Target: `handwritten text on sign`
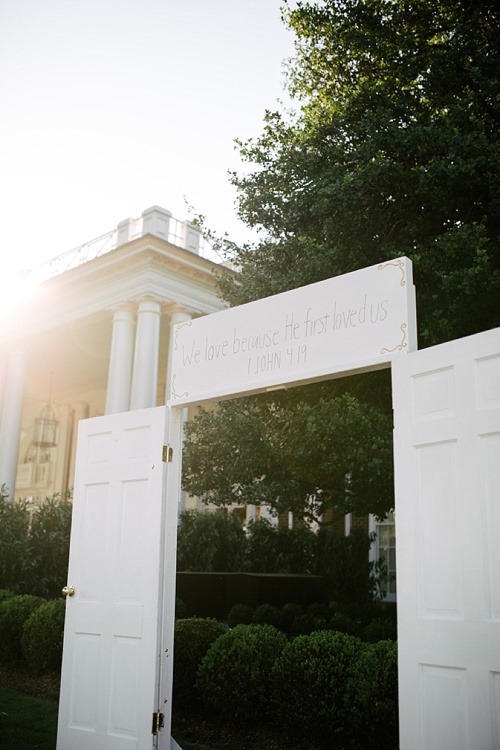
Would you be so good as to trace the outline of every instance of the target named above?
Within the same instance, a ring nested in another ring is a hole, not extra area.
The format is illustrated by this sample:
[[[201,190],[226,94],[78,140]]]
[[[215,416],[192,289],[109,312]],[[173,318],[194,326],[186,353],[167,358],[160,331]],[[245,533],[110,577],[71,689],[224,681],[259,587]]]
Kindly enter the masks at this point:
[[[383,366],[389,363],[394,353],[415,348],[415,328],[414,295],[410,260],[402,258],[180,324],[174,329],[171,404],[176,405],[258,391],[273,387],[323,378],[338,372],[353,371]]]

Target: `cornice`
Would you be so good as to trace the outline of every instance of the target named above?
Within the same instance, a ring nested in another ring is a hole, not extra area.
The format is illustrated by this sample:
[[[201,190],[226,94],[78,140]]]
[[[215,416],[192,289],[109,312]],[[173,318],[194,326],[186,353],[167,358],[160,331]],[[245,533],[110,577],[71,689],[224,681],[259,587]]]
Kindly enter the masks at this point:
[[[202,315],[218,311],[224,307],[216,293],[214,271],[223,269],[229,273],[227,269],[192,253],[151,235],[146,235],[121,246],[95,259],[63,273],[39,285],[37,297],[11,318],[4,330],[7,340],[12,341],[45,332],[58,327],[65,323],[102,314],[124,304],[135,303],[146,296],[156,298],[166,310],[170,306],[188,310],[194,315]]]

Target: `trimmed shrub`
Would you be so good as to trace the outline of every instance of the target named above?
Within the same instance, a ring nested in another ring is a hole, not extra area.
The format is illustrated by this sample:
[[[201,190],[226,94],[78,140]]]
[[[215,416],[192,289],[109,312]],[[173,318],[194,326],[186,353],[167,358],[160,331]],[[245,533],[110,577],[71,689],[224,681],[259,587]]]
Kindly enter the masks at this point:
[[[40,674],[60,671],[62,656],[66,602],[61,598],[46,602],[33,611],[24,624],[21,640],[21,648],[24,659],[33,672]]]
[[[189,704],[199,699],[195,686],[198,668],[202,659],[214,641],[220,636],[227,631],[227,624],[212,618],[188,618],[175,620],[174,651],[174,665],[173,700],[176,705]]]
[[[25,623],[33,612],[42,605],[46,603],[46,599],[30,595],[16,595],[0,603],[0,662],[6,664],[18,664],[22,662],[22,651],[21,642],[23,627]]]
[[[361,636],[363,640],[372,643],[388,640],[395,641],[397,640],[397,627],[395,622],[388,618],[375,618],[362,629]]]
[[[184,619],[188,617],[188,612],[187,607],[184,601],[180,598],[176,596],[175,605],[175,619]]]
[[[0,589],[0,603],[4,601],[13,597],[15,593],[10,590],[6,589]]]
[[[270,604],[261,604],[253,611],[252,622],[255,624],[269,624],[279,629],[281,628],[282,616],[279,608]]]
[[[338,611],[333,613],[329,619],[329,629],[351,635],[358,636],[360,635],[361,624],[359,620],[354,619],[344,612]]]
[[[286,636],[271,625],[237,625],[213,643],[200,665],[197,684],[207,705],[225,718],[234,721],[250,720],[267,716],[274,711],[270,698],[272,683],[272,670],[275,661],[287,643]]]
[[[290,629],[290,635],[293,637],[304,635],[308,635],[314,632],[327,629],[328,625],[326,619],[319,618],[309,612],[306,612],[297,616],[292,623]]]
[[[301,605],[296,603],[291,602],[286,604],[282,607],[281,614],[281,619],[282,627],[283,631],[289,634],[291,631],[292,626],[296,618],[304,614],[303,609]]]
[[[398,678],[397,643],[390,641],[381,641],[377,643],[365,644],[357,661],[346,688],[346,700],[350,702],[354,715],[352,726],[352,738],[362,744],[364,748],[377,750],[381,747],[398,747]]]
[[[346,697],[346,689],[355,673],[356,665],[364,645],[358,638],[337,632],[321,631],[309,635],[299,636],[286,645],[282,653],[275,662],[273,673],[273,692],[279,715],[286,724],[294,730],[316,738],[323,739],[334,735],[341,739],[348,736],[353,715],[352,709]]]
[[[250,624],[252,621],[254,610],[250,605],[242,604],[241,603],[233,606],[228,613],[227,620],[229,627],[234,627],[240,624]]]

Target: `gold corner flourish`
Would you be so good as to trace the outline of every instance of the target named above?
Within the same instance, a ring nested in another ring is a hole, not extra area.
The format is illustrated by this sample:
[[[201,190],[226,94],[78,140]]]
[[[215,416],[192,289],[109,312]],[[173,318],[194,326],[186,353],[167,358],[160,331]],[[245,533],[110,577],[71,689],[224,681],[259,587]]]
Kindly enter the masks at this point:
[[[172,377],[171,390],[171,394],[173,399],[183,398],[189,396],[189,392],[185,390],[185,392],[180,394],[176,392],[175,386],[176,374],[174,373]]]
[[[192,324],[192,320],[188,320],[190,321],[185,321],[180,323],[176,325],[175,332],[174,345],[174,349],[177,350],[178,346],[177,337],[178,339],[178,334],[180,330],[183,326],[191,326]]]
[[[383,263],[378,265],[378,270],[382,270],[390,266],[398,267],[402,274],[402,278],[400,284],[402,286],[406,286],[405,269],[404,262],[401,258],[394,261]]]
[[[407,323],[402,323],[400,327],[403,336],[401,342],[395,347],[391,349],[385,347],[381,349],[380,353],[383,354],[391,353],[397,351],[401,351],[407,347],[406,336]]]

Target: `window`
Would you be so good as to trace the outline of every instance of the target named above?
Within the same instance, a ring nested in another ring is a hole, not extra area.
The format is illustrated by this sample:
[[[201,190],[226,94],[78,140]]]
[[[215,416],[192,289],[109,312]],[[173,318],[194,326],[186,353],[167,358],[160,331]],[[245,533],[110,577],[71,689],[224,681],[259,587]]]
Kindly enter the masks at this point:
[[[396,601],[396,545],[395,522],[394,513],[390,512],[384,521],[380,522],[372,516],[370,518],[370,532],[376,532],[376,541],[372,548],[371,558],[373,562],[379,561],[385,564],[386,580],[382,582],[382,598],[387,601]]]

